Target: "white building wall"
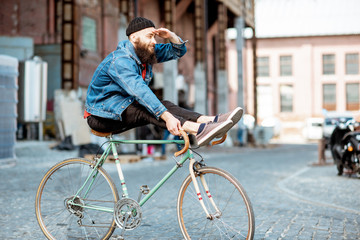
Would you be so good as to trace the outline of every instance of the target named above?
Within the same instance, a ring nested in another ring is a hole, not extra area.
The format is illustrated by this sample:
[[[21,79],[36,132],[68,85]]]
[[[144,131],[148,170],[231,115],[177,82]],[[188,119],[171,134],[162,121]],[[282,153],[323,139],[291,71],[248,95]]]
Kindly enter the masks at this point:
[[[258,77],[257,82],[258,86],[270,86],[272,93],[272,99],[267,101],[261,99],[269,99],[263,95],[258,98],[258,109],[259,123],[263,117],[268,117],[269,111],[265,113],[259,112],[265,109],[272,109],[273,116],[285,121],[305,121],[306,117],[323,117],[323,84],[327,84],[331,83],[336,84],[336,110],[341,112],[346,111],[346,83],[360,83],[360,75],[346,75],[345,70],[346,69],[345,56],[348,53],[358,53],[360,57],[360,35],[354,35],[350,36],[305,37],[293,38],[280,38],[258,39],[257,46],[257,57],[269,56],[270,77]],[[246,82],[246,103],[249,113],[253,115],[253,77],[252,54],[251,43],[247,42],[245,60],[247,66],[245,70]],[[293,85],[293,112],[289,113],[282,113],[280,110],[280,85],[287,84]],[[280,76],[280,55],[291,55],[293,63],[293,75],[285,77]],[[323,54],[335,54],[335,75],[323,75]],[[354,115],[358,114],[355,110]]]

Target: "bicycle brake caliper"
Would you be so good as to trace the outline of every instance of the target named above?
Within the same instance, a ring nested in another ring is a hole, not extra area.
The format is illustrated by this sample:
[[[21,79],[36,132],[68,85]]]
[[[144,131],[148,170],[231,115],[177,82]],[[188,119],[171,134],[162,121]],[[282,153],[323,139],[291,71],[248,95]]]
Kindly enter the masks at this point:
[[[196,174],[199,175],[199,172],[196,170],[199,168],[206,166],[205,162],[202,160],[200,161],[196,161],[193,166],[193,169]]]

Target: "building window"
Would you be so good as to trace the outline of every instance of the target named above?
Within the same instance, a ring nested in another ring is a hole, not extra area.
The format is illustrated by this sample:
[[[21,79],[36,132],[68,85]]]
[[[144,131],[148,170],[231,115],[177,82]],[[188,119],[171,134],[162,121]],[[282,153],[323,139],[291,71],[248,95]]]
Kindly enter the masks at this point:
[[[329,111],[333,111],[336,110],[336,85],[334,84],[324,84],[323,87],[323,108]]]
[[[91,18],[84,16],[82,18],[82,47],[85,49],[95,52],[97,51],[96,30],[96,20]]]
[[[335,55],[333,54],[326,54],[324,55],[323,56],[323,75],[331,75],[335,74]]]
[[[346,110],[351,111],[355,111],[360,110],[360,106],[359,89],[359,83],[349,83],[351,84],[346,84]]]
[[[359,74],[359,54],[357,53],[353,53],[355,54],[346,54],[346,74]]]
[[[280,111],[283,112],[293,112],[293,86],[291,85],[281,85],[280,88]]]
[[[280,76],[291,76],[292,74],[292,56],[280,56]]]
[[[270,76],[269,73],[269,57],[258,57],[257,60],[257,76],[262,77],[266,77]]]

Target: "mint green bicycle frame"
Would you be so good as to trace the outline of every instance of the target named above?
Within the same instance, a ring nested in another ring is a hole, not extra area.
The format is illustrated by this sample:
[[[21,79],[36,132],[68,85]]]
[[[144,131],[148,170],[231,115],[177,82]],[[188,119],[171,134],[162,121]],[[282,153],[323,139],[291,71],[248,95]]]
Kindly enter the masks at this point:
[[[109,144],[108,146],[100,158],[96,160],[96,164],[82,186],[75,195],[71,201],[72,204],[85,208],[107,212],[114,213],[114,208],[107,208],[99,206],[91,205],[81,205],[74,202],[74,199],[86,188],[83,198],[85,198],[90,190],[95,180],[98,173],[95,173],[96,169],[104,164],[105,161],[111,150],[115,158],[115,162],[118,172],[121,184],[123,194],[122,197],[127,199],[129,196],[120,163],[116,147],[117,144],[184,144],[184,140],[113,140],[112,137],[109,137]],[[187,150],[183,155],[182,159],[178,162],[175,165],[153,188],[139,203],[140,206],[143,206],[160,187],[181,167],[186,160],[193,158],[193,154],[191,150]]]

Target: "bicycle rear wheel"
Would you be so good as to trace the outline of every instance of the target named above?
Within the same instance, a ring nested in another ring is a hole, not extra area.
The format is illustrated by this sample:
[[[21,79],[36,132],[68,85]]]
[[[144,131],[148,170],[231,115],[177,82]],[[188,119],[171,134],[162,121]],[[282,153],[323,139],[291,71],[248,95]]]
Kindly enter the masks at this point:
[[[177,206],[178,221],[183,235],[185,239],[253,239],[255,224],[252,206],[248,197],[240,183],[230,174],[223,170],[211,167],[204,167],[199,169],[196,178],[200,187],[200,191],[206,207],[213,219],[208,219],[204,211],[199,202],[199,198],[196,192],[190,174],[184,181],[179,191]],[[220,212],[216,211],[208,196],[200,179],[200,176],[203,176],[209,189],[211,196]]]
[[[93,173],[83,191],[78,196],[74,196],[81,187],[94,169],[92,164],[87,159],[69,159],[58,163],[49,170],[42,179],[37,191],[35,205],[37,220],[42,231],[48,239],[108,239],[112,234],[116,225],[114,219],[113,211],[115,204],[119,199],[117,190],[110,177],[104,169],[99,168]],[[97,208],[107,209],[109,211],[104,211],[87,208],[90,206],[97,206]],[[91,188],[88,190],[89,182],[93,182]],[[83,196],[88,189],[86,197]],[[69,200],[73,200],[74,204]]]

